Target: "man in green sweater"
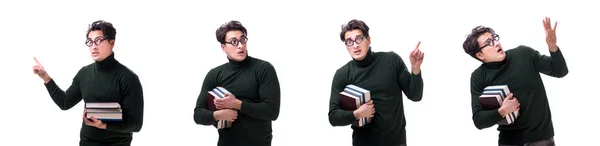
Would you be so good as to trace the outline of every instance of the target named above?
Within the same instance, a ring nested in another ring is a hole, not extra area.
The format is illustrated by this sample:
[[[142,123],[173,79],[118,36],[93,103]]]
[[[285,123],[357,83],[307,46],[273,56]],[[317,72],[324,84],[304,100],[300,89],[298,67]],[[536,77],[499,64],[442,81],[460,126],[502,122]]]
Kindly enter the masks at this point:
[[[219,27],[216,32],[217,41],[221,44],[221,49],[226,55],[229,62],[216,67],[210,70],[204,79],[201,89],[194,111],[194,120],[197,124],[217,126],[217,120],[224,120],[232,122],[231,127],[218,130],[219,135],[218,146],[238,146],[242,145],[255,146],[270,146],[272,139],[272,122],[278,118],[280,109],[280,87],[276,71],[272,64],[254,57],[248,56],[246,44],[248,39],[246,29],[240,22],[233,20]],[[229,91],[232,94],[225,94],[225,98],[217,98],[213,101],[208,101],[209,91],[219,86]],[[211,104],[215,104],[217,111],[212,111],[207,108]]]
[[[123,122],[104,122],[92,117],[90,121],[85,117],[85,110],[80,134],[80,145],[85,146],[129,146],[132,141],[132,133],[141,131],[143,121],[143,90],[138,76],[132,71],[117,61],[114,57],[113,49],[115,42],[116,30],[111,23],[100,20],[92,23],[88,30],[86,44],[89,48],[92,58],[95,62],[85,66],[80,69],[73,79],[71,86],[65,91],[60,88],[48,74],[38,60],[34,58],[37,64],[33,68],[34,73],[43,79],[45,85],[52,99],[58,106],[61,110],[67,110],[78,104],[82,99],[85,103],[92,102],[117,102],[121,105]]]
[[[369,27],[362,21],[354,19],[343,25],[340,35],[340,39],[345,42],[346,48],[352,58],[353,59],[337,70],[334,76],[331,91],[329,111],[329,121],[332,126],[347,126],[354,122],[359,118],[372,117],[372,121],[363,127],[359,127],[352,125],[353,132],[352,137],[354,146],[401,146],[406,145],[406,132],[405,130],[406,122],[404,114],[402,92],[411,100],[416,102],[422,100],[423,88],[423,82],[420,68],[425,54],[418,49],[419,44],[410,54],[411,72],[409,71],[402,58],[397,54],[393,52],[372,52],[370,45]],[[349,111],[341,109],[340,102],[340,94],[348,84],[352,84],[370,90],[371,102],[361,105],[357,110]]]
[[[499,36],[492,28],[480,26],[475,27],[465,40],[463,45],[464,51],[472,57],[482,62],[480,66],[471,73],[471,88],[473,120],[475,125],[478,129],[483,129],[491,127],[501,120],[510,113],[518,111],[519,115],[511,125],[499,125],[497,130],[500,131],[498,145],[512,145],[549,146],[554,146],[554,133],[550,109],[544,85],[541,78],[540,73],[559,78],[566,76],[568,72],[568,69],[564,58],[557,44],[555,31],[556,25],[552,28],[549,18],[544,18],[543,23],[546,34],[546,41],[549,50],[550,56],[542,55],[537,51],[527,46],[522,45],[510,50],[504,51],[499,41]],[[508,96],[499,109],[491,110],[483,109],[480,103],[479,98],[482,94],[484,88],[493,85],[507,85],[512,94]]]

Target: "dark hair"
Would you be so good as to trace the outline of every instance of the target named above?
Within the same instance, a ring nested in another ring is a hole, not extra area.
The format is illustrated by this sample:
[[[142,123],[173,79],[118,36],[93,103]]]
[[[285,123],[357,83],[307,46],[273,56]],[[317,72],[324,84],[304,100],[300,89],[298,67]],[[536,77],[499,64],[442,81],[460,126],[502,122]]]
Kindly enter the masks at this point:
[[[104,36],[107,40],[115,40],[116,34],[116,30],[111,23],[102,20],[98,20],[98,21],[93,22],[89,27],[87,31],[86,38],[87,38],[90,32],[99,30],[102,31],[102,32]]]
[[[227,32],[232,31],[241,31],[245,37],[246,35],[247,37],[247,31],[245,27],[241,24],[241,22],[234,20],[232,20],[220,26],[216,31],[216,35],[217,41],[221,43],[221,44],[225,44],[226,43],[225,39]]]
[[[478,41],[477,42],[478,37],[486,33],[496,34],[494,30],[492,28],[488,27],[480,26],[476,26],[478,27],[473,28],[470,34],[468,35],[463,44],[463,47],[464,51],[472,57],[478,60],[479,60],[476,56],[477,53],[480,52],[480,49]]]
[[[366,24],[366,23],[360,20],[355,19],[351,19],[347,24],[342,25],[341,29],[340,38],[343,41],[345,41],[345,33],[349,31],[354,31],[352,30],[358,29],[362,32],[365,38],[368,38],[369,36],[369,28]]]

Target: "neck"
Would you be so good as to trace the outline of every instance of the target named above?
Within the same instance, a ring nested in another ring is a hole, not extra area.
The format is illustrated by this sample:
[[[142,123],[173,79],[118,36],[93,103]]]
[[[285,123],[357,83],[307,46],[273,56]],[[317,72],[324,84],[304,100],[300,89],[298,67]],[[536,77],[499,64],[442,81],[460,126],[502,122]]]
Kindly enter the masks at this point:
[[[235,69],[245,67],[243,66],[247,65],[248,60],[252,59],[251,58],[250,56],[246,55],[245,59],[241,61],[237,61],[229,58],[228,56],[227,60],[228,58],[229,64],[230,66]]]
[[[111,69],[115,67],[118,63],[118,62],[114,57],[114,52],[111,52],[111,56],[110,54],[108,57],[101,61],[96,61],[95,64],[96,68],[102,71],[106,71]]]
[[[362,60],[359,60],[353,59],[353,62],[358,65],[362,67],[368,66],[372,63],[374,59],[373,58],[373,53],[371,49],[371,47],[369,47],[369,48],[366,55],[365,56]]]
[[[485,62],[482,64],[486,67],[490,68],[494,68],[496,69],[501,67],[505,65],[508,59],[507,60],[506,56],[500,61]]]

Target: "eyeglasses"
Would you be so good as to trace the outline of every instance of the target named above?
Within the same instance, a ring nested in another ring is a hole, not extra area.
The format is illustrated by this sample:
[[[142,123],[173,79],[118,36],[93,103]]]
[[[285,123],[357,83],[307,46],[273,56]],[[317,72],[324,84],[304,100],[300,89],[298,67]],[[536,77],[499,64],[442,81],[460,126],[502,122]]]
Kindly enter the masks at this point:
[[[346,46],[350,47],[351,46],[355,44],[353,43],[360,44],[364,39],[364,37],[360,35],[357,35],[353,41],[351,38],[349,38],[344,41]]]
[[[107,40],[107,38],[102,37],[98,37],[93,40],[89,38],[87,39],[85,43],[87,45],[85,46],[91,47],[94,43],[97,46],[101,44],[104,40]]]
[[[495,44],[495,42],[499,41],[500,37],[498,36],[500,35],[494,34],[493,33],[492,38],[489,38],[483,43],[486,44],[479,48],[480,50],[488,46],[494,46]]]
[[[224,42],[230,44],[234,46],[238,46],[240,44],[238,43],[245,44],[246,44],[248,40],[248,38],[244,36],[240,37],[240,40],[239,40],[235,38],[230,39],[230,42]]]

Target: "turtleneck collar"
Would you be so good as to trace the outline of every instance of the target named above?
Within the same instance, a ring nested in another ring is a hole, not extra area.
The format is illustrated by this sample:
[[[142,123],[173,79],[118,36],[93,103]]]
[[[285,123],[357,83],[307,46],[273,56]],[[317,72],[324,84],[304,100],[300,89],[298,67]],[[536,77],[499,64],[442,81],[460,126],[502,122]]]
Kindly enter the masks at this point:
[[[368,51],[364,59],[359,61],[360,60],[353,59],[353,62],[359,66],[364,67],[368,66],[373,63],[374,59],[373,57],[373,53],[370,46],[369,47]]]
[[[114,52],[112,52],[108,57],[101,61],[97,61],[96,60],[95,65],[98,70],[105,71],[109,70],[115,67],[118,63],[118,62],[114,57]]]
[[[245,59],[241,61],[237,61],[233,60],[228,57],[227,58],[229,62],[230,67],[234,68],[235,69],[241,68],[248,64],[248,63],[251,58],[250,56],[246,55]]]
[[[484,61],[483,66],[487,67],[488,68],[496,69],[500,68],[506,64],[507,64],[508,60],[508,56],[506,54],[505,57],[502,61],[490,62],[485,63]]]

